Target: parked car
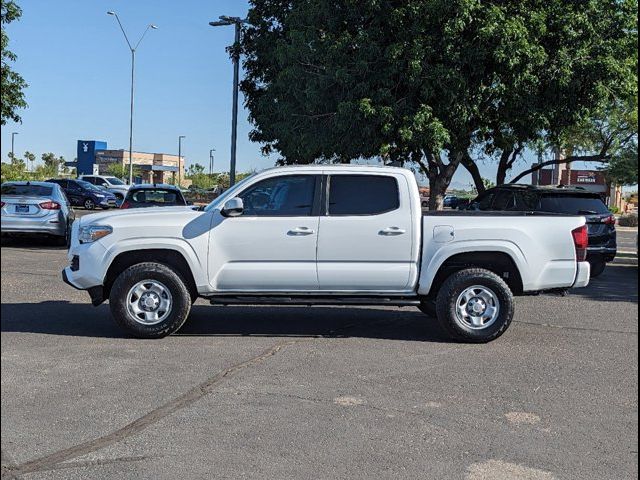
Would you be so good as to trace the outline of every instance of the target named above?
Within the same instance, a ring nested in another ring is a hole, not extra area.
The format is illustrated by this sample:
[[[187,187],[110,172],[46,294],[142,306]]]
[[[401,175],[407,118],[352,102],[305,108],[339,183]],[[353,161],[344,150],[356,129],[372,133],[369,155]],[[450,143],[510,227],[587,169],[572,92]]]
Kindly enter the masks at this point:
[[[554,187],[540,187],[525,185],[503,185],[488,190],[473,201],[468,208],[475,210],[488,211],[537,212],[586,216],[587,221],[589,242],[587,259],[591,265],[591,276],[596,277],[602,274],[605,269],[607,263],[612,261],[616,256],[617,248],[616,220],[599,195],[580,188]]]
[[[584,217],[501,212],[433,212],[423,215],[415,175],[409,170],[391,167],[318,165],[269,169],[242,180],[200,211],[185,207],[107,212],[83,217],[72,231],[69,265],[62,273],[64,281],[76,288],[87,290],[95,306],[107,299],[116,322],[135,336],[155,339],[177,331],[187,319],[193,301],[202,296],[214,304],[387,305],[415,306],[431,315],[435,312],[440,323],[452,337],[462,341],[485,342],[498,338],[509,326],[514,314],[514,296],[587,286],[591,266],[586,262],[587,230]]]
[[[150,185],[135,185],[130,188],[120,208],[125,209],[133,208],[156,207],[179,206],[184,206],[188,204],[179,188],[171,185],[158,184]]]
[[[130,186],[121,180],[114,176],[96,175],[80,175],[79,179],[100,187],[104,187],[110,191],[115,196],[118,203],[121,203],[125,198]]]
[[[46,182],[56,183],[61,187],[72,205],[77,206],[81,206],[88,210],[94,210],[97,206],[106,209],[116,206],[116,197],[111,193],[82,180],[66,179],[50,179]]]
[[[42,234],[57,237],[61,243],[67,243],[75,216],[63,191],[58,184],[43,182],[9,182],[1,184],[1,230],[3,235],[17,233]]]
[[[443,206],[446,207],[455,209],[458,205],[460,198],[454,195],[446,195],[444,198],[443,202]]]

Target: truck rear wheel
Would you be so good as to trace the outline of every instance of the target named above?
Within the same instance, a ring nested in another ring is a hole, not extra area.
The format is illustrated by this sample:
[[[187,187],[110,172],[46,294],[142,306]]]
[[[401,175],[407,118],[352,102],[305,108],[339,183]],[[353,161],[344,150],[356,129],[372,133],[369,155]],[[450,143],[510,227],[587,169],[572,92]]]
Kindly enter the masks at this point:
[[[479,268],[470,268],[453,273],[444,283],[438,293],[436,304],[438,320],[444,330],[457,340],[474,343],[484,343],[496,339],[506,331],[512,321],[514,313],[514,302],[512,293],[507,284],[497,275],[491,271]]]
[[[165,265],[157,263],[141,263],[129,267],[117,277],[111,289],[109,300],[111,312],[117,324],[138,338],[161,338],[179,330],[185,322],[189,314],[192,302],[190,293],[181,277]]]

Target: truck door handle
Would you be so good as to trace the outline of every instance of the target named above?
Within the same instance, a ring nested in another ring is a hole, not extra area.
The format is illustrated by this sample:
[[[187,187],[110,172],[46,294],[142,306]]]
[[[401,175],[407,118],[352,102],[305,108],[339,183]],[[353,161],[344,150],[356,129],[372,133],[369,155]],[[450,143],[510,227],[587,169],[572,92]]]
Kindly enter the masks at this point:
[[[311,235],[315,233],[315,231],[314,230],[307,227],[295,227],[288,231],[286,235],[293,236],[302,236]]]
[[[380,235],[387,236],[394,236],[401,235],[407,232],[405,231],[407,230],[401,229],[398,227],[387,227],[379,232]]]

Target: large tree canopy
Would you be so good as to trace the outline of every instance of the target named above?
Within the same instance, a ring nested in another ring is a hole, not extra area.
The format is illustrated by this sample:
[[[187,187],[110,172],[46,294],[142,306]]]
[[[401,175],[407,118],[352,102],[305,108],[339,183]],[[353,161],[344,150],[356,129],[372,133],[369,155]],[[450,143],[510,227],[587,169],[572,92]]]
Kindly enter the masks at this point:
[[[245,56],[246,79],[241,83],[255,128],[250,138],[263,143],[265,152],[278,151],[285,163],[307,163],[320,160],[346,161],[379,156],[396,160],[417,162],[432,184],[432,208],[437,206],[460,162],[473,172],[475,164],[469,152],[480,145],[490,153],[512,152],[540,136],[551,136],[586,117],[610,95],[627,84],[633,47],[635,1],[603,0],[568,2],[561,0],[525,0],[517,2],[466,0],[253,0],[242,46]]]
[[[2,0],[0,10],[1,37],[0,41],[1,45],[1,103],[0,124],[5,125],[7,120],[12,120],[19,123],[21,119],[16,110],[27,107],[23,91],[28,86],[23,78],[11,68],[11,63],[16,60],[15,54],[8,49],[9,40],[5,29],[7,24],[20,18],[21,14],[21,10],[14,1],[8,1]]]

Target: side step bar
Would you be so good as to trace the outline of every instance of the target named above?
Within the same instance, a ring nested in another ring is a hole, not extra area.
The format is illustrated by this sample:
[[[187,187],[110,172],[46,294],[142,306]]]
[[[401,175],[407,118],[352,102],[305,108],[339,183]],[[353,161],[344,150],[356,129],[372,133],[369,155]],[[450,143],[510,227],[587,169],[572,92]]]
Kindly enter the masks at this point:
[[[343,305],[374,306],[384,305],[391,306],[416,306],[420,305],[420,301],[418,297],[414,296],[394,297],[374,296],[349,296],[327,295],[322,296],[302,295],[270,295],[266,296],[248,295],[238,295],[222,294],[213,296],[206,297],[212,305],[303,305],[307,306],[320,305]]]

